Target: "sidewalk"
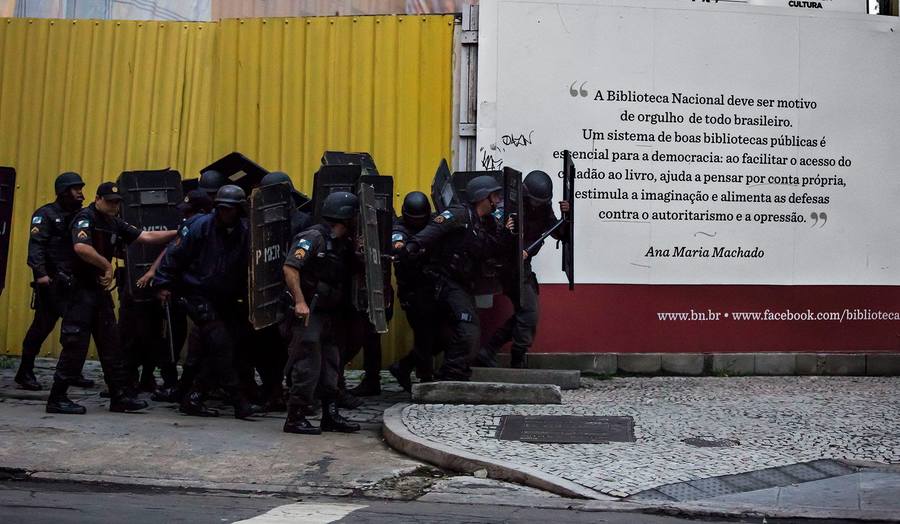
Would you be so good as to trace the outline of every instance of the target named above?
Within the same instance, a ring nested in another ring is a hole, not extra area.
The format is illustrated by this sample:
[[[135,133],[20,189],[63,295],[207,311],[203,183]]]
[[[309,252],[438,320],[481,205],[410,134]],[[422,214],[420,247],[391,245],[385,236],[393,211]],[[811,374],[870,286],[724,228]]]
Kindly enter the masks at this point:
[[[84,374],[98,383],[91,390],[70,389],[70,396],[87,407],[87,414],[81,416],[45,414],[44,405],[55,361],[39,358],[36,373],[45,391],[29,392],[17,389],[13,381],[15,367],[0,370],[0,473],[24,474],[34,479],[84,480],[116,483],[272,493],[340,495],[358,494],[404,496],[403,486],[397,486],[398,479],[417,476],[423,464],[398,454],[385,445],[380,437],[381,416],[385,408],[408,397],[396,384],[388,384],[385,394],[346,414],[364,427],[360,434],[326,434],[320,437],[283,434],[284,413],[274,413],[244,421],[234,419],[227,407],[219,418],[188,417],[178,413],[173,404],[151,402],[151,407],[143,412],[128,414],[109,413],[107,400],[99,397],[103,384],[98,362],[89,361]]]
[[[462,471],[486,470],[489,477],[522,482],[567,496],[578,496],[596,500],[600,507],[639,505],[703,514],[830,518],[900,521],[900,378],[848,377],[659,377],[601,380],[583,379],[583,389],[563,392],[562,406],[397,405],[385,414],[385,436],[390,444],[414,457]],[[631,417],[634,422],[634,441],[597,444],[532,443],[498,439],[498,430],[506,415],[574,415]]]

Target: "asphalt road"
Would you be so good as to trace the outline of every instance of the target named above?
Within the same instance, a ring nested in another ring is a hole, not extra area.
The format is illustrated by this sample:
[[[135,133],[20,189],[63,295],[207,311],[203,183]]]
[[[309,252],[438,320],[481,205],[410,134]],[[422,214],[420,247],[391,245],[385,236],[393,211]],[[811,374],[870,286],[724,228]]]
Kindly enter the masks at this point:
[[[674,524],[690,521],[679,518],[629,513],[584,512],[561,509],[542,509],[496,505],[436,503],[374,500],[366,499],[317,499],[303,500],[201,492],[120,489],[116,487],[68,483],[42,483],[23,481],[0,481],[0,522],[36,524],[101,523],[157,524],[178,522],[219,524],[244,521],[255,523],[405,523],[522,523],[529,524],[570,523],[647,524]]]

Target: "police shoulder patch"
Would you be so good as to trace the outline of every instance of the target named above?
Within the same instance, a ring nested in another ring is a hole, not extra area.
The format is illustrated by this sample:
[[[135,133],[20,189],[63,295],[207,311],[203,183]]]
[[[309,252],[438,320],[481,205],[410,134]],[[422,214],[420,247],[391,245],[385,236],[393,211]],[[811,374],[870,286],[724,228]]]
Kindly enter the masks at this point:
[[[396,232],[392,234],[391,242],[402,242],[406,239],[405,238],[403,234],[398,232]]]
[[[35,226],[36,227],[32,227],[30,231],[32,235],[39,233],[39,228]]]
[[[76,224],[76,228],[82,229],[89,228],[90,226],[90,220],[88,219],[80,219]]]
[[[307,253],[306,249],[302,248],[299,248],[295,250],[293,255],[295,259],[301,260],[305,259]]]
[[[187,226],[183,226],[180,230],[179,233],[181,237],[185,237],[187,236],[189,232],[189,228]]]
[[[40,224],[42,223],[43,217],[39,215],[32,217],[32,224],[36,224],[34,225]]]
[[[311,242],[304,238],[300,238],[302,239],[298,240],[295,247],[298,249],[309,250],[311,246]]]
[[[87,238],[88,235],[87,234],[85,231],[81,231],[77,234],[77,238],[82,240]]]

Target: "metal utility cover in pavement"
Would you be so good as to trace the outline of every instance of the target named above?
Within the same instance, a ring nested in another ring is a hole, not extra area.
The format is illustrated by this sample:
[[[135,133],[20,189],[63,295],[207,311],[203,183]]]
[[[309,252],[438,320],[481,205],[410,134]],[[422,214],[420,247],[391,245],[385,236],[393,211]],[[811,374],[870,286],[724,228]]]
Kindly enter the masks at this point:
[[[601,444],[611,442],[634,442],[634,423],[632,417],[598,416],[531,416],[510,415],[501,417],[497,435],[497,439],[536,443],[579,444]]]

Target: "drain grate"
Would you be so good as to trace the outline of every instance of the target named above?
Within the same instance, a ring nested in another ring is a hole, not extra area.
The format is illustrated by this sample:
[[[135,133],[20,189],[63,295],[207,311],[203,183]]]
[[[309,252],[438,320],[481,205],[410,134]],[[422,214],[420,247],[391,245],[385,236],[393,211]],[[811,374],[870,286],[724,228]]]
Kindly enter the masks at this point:
[[[701,436],[703,437],[694,437],[683,439],[682,442],[695,447],[731,447],[740,445],[739,441],[732,439],[719,439],[712,437]]]
[[[855,473],[857,468],[835,460],[823,459],[814,461],[758,470],[746,473],[707,478],[658,486],[629,496],[624,500],[639,501],[687,501],[705,499],[731,494],[785,486]]]

